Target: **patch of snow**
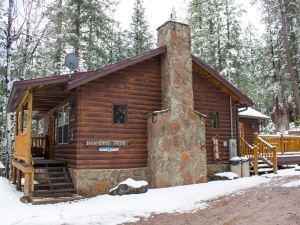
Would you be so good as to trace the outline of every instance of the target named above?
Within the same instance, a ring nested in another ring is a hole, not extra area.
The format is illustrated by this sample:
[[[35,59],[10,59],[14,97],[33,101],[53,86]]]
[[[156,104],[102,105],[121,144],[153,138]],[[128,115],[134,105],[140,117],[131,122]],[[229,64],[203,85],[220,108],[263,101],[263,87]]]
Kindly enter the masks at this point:
[[[255,176],[246,178],[224,181],[214,181],[206,183],[165,188],[150,189],[146,193],[134,195],[115,196],[105,195],[69,203],[61,203],[45,205],[38,205],[24,204],[19,201],[20,193],[15,191],[13,186],[5,179],[0,179],[0,201],[1,225],[46,225],[69,224],[75,225],[98,224],[113,225],[128,222],[139,221],[138,217],[148,217],[153,213],[161,213],[186,212],[196,210],[207,206],[206,201],[222,196],[234,193],[240,190],[253,187],[270,181],[270,179],[263,177]]]
[[[231,180],[238,178],[240,177],[235,173],[231,172],[225,172],[221,173],[218,173],[214,175],[221,177],[225,177]]]
[[[232,161],[241,161],[241,158],[237,156],[233,157],[229,160]]]
[[[118,188],[121,184],[125,184],[131,187],[135,188],[139,188],[143,186],[147,186],[148,184],[148,182],[143,180],[137,181],[136,181],[131,178],[126,179],[125,181],[121,182],[115,187],[111,189],[110,188],[110,192]]]
[[[25,178],[21,178],[21,185],[24,185],[25,183]],[[39,183],[35,180],[34,179],[34,184],[38,184]]]
[[[269,119],[269,117],[254,109],[250,107],[248,107],[246,111],[245,109],[246,108],[241,108],[239,114],[240,117],[258,118],[259,119]],[[243,111],[244,109],[245,111]]]
[[[5,169],[5,167],[1,161],[0,162],[0,169]]]
[[[274,177],[290,176],[300,175],[300,171],[296,171],[295,168],[291,168],[293,169],[282,169],[277,171],[277,174],[273,174],[273,173],[269,174],[265,174],[261,176],[271,178]]]
[[[296,187],[300,186],[300,180],[296,180],[294,181],[293,181],[286,183],[280,186],[285,187]]]
[[[10,205],[13,203],[18,202],[19,204],[19,200],[23,195],[23,193],[17,191],[15,186],[10,183],[6,178],[2,177],[0,177],[0,209],[3,207],[7,207],[5,206]],[[2,216],[1,217],[2,219]]]

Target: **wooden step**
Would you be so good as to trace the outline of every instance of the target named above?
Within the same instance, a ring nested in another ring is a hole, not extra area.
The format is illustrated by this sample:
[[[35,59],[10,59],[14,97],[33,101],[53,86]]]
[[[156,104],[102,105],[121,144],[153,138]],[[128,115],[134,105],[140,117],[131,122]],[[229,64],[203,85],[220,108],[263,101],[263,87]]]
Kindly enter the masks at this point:
[[[32,194],[32,196],[36,197],[37,196],[51,196],[51,195],[60,193],[61,194],[65,194],[63,195],[70,193],[74,193],[75,190],[72,188],[64,188],[66,189],[61,189],[45,190],[35,190]]]
[[[47,197],[33,197],[31,198],[31,202],[33,205],[48,204],[60,203],[61,202],[75,201],[79,200],[84,199],[84,197],[80,195],[76,194],[71,194],[73,195],[65,196]]]
[[[258,174],[261,174],[259,175],[269,173],[273,173],[273,168],[260,168],[262,169],[258,169]]]
[[[48,188],[52,187],[67,186],[71,186],[74,185],[70,182],[62,182],[58,183],[43,183],[37,184],[35,185],[35,189],[38,190],[40,188],[50,187]]]
[[[258,168],[260,169],[261,168],[272,168],[269,164],[263,163],[265,164],[258,164]]]

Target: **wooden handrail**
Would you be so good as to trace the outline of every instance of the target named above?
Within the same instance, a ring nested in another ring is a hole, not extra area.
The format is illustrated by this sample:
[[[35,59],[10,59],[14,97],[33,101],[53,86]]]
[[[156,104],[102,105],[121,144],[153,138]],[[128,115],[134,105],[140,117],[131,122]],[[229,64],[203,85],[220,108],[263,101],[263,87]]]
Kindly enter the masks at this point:
[[[278,149],[279,145],[272,144],[267,141],[269,139],[266,139],[266,140],[261,137],[258,136],[258,133],[254,133],[254,146],[255,144],[254,151],[254,166],[255,174],[258,175],[258,157],[261,157],[267,160],[272,165],[273,169],[273,173],[277,173],[277,147]]]
[[[274,146],[267,142],[263,139],[258,136],[258,138],[257,136],[258,140],[266,145],[270,148],[273,148]]]
[[[253,158],[253,156],[254,152],[253,154],[254,147],[249,144],[246,140],[241,137],[240,138],[240,148],[241,156],[251,158]]]

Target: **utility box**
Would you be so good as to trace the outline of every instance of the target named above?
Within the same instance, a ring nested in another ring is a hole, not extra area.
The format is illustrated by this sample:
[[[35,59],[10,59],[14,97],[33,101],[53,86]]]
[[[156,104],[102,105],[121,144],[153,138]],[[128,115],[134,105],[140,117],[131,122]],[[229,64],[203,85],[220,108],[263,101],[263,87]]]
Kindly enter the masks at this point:
[[[229,142],[229,157],[230,159],[237,156],[237,140],[235,139],[229,139],[228,144]]]

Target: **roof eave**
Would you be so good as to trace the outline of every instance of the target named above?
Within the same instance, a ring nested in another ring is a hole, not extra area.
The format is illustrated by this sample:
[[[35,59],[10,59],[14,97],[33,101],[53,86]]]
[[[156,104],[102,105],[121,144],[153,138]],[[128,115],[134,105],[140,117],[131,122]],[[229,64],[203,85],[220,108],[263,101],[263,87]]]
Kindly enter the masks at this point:
[[[167,51],[167,47],[166,46],[162,46],[162,47],[157,48],[141,54],[130,58],[125,59],[113,64],[109,65],[105,67],[100,70],[91,71],[93,74],[87,77],[75,79],[69,82],[66,90],[70,90],[86,83],[107,75],[138,63],[162,54],[166,52]]]
[[[231,83],[228,81],[214,69],[208,65],[200,59],[194,55],[192,55],[192,58],[195,63],[200,66],[210,74],[217,80],[229,89],[236,95],[240,98],[240,102],[241,104],[245,104],[248,106],[253,106],[254,104],[252,100],[245,94],[236,87]]]
[[[13,84],[12,90],[7,104],[7,112],[11,112],[14,111],[13,104],[13,99],[17,92],[19,91],[23,91],[30,88],[37,87],[43,85],[60,84],[67,83],[69,79],[68,75],[57,75],[59,76],[54,76],[50,77],[40,78],[28,80],[15,81]]]

